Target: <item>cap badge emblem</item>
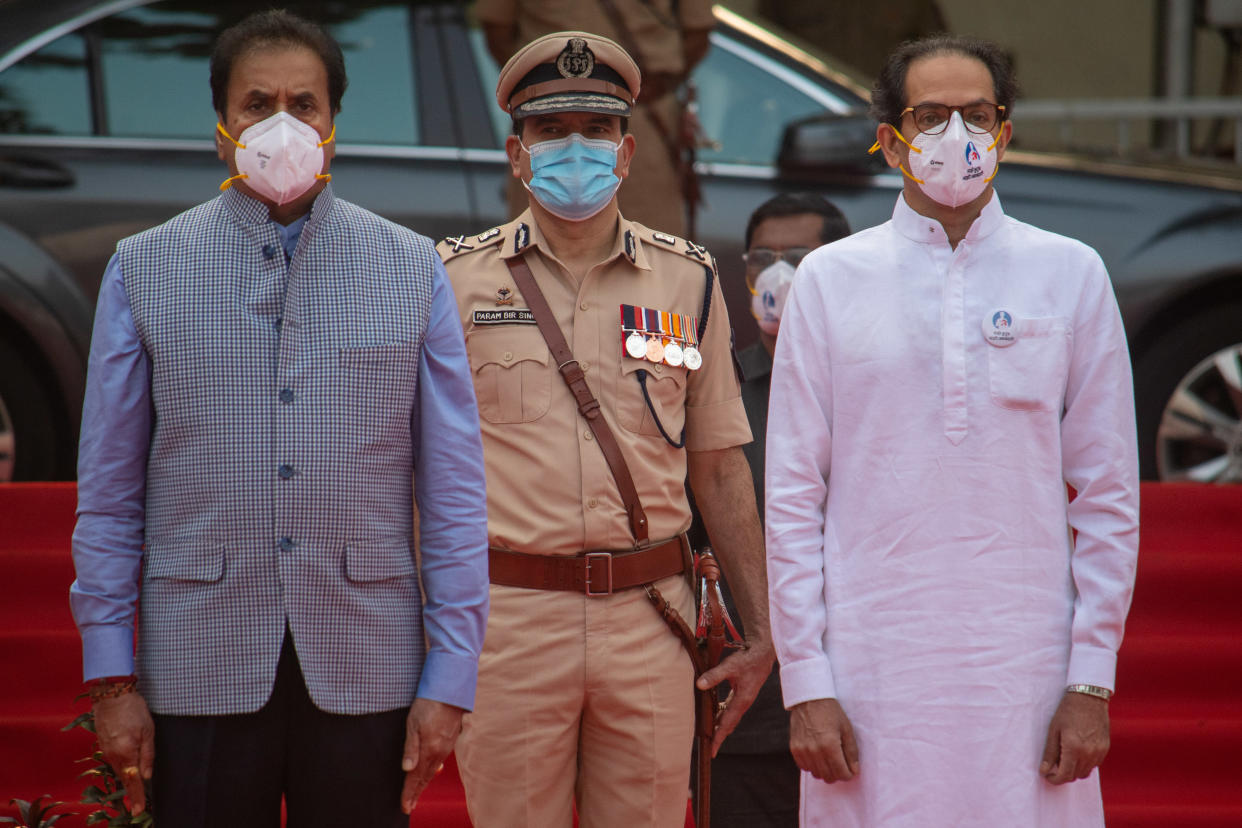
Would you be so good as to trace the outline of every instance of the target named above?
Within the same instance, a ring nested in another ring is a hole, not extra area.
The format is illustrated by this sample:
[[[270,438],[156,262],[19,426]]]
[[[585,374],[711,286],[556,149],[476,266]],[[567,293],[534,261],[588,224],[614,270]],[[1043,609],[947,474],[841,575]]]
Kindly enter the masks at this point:
[[[557,58],[556,63],[557,70],[563,78],[586,78],[592,75],[595,64],[595,58],[588,46],[586,40],[582,38],[570,38],[566,46]]]

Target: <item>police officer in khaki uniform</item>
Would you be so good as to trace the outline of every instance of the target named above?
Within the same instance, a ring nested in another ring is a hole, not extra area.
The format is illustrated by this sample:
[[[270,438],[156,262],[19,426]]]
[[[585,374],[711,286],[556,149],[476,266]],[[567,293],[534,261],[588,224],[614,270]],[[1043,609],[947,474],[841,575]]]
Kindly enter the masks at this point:
[[[472,821],[481,828],[570,826],[574,804],[584,828],[682,825],[685,813],[694,712],[692,667],[684,650],[649,599],[644,585],[652,584],[692,626],[694,606],[683,568],[683,536],[691,517],[684,486],[687,472],[699,507],[728,574],[748,633],[747,647],[699,679],[702,687],[727,679],[735,692],[718,719],[717,746],[753,699],[772,665],[761,532],[750,473],[741,447],[751,439],[731,353],[729,322],[710,254],[692,242],[625,220],[617,207],[615,190],[630,168],[636,144],[624,129],[641,86],[639,68],[616,43],[587,33],[563,32],[540,38],[519,51],[501,70],[496,97],[516,126],[506,145],[513,173],[530,192],[529,208],[505,226],[445,240],[439,246],[459,304],[480,410],[488,488],[491,606],[474,712],[467,717],[457,751]],[[566,385],[510,265],[527,264],[624,457],[647,521],[640,527],[626,506],[602,445]]]
[[[687,221],[683,175],[687,172],[679,162],[685,152],[683,110],[675,92],[709,49],[708,34],[715,24],[709,0],[478,0],[473,11],[483,28],[490,53],[502,66],[519,47],[546,33],[569,29],[580,29],[609,37],[631,52],[643,77],[643,95],[628,126],[642,152],[631,163],[629,178],[620,193],[622,214],[674,235],[686,235]],[[510,182],[508,197],[512,216],[526,208],[526,194],[516,182]]]

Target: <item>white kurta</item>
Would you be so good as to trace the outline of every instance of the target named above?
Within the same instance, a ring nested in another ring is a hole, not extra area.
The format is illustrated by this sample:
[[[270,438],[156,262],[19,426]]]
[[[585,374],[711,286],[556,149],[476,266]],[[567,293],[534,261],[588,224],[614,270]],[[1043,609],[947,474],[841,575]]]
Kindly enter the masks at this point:
[[[1067,683],[1086,683],[1111,688],[1137,561],[1138,481],[1131,371],[1121,318],[1099,255],[1083,244],[1007,218],[995,195],[954,251],[939,223],[916,214],[900,197],[891,221],[814,251],[802,262],[785,309],[774,362],[767,441],[766,524],[772,622],[786,707],[814,699],[837,697],[854,726],[860,747],[860,774],[829,786],[803,773],[803,826],[852,826],[1102,826],[1098,775],[1056,788],[1038,774],[1047,727]],[[988,342],[997,310],[1000,328],[1015,338],[1006,348]],[[1079,493],[1067,508],[1066,481]]]

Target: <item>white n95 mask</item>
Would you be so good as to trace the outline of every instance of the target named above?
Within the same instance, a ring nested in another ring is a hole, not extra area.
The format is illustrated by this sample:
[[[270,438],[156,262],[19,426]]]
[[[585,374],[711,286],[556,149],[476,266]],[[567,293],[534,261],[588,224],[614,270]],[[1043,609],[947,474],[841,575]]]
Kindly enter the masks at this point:
[[[784,305],[795,275],[795,268],[784,259],[779,259],[759,273],[751,290],[752,294],[751,310],[756,319],[761,330],[772,335],[777,335]]]
[[[289,203],[305,193],[320,179],[329,180],[331,174],[322,174],[324,159],[323,146],[334,140],[335,126],[327,139],[321,141],[315,128],[282,111],[247,128],[236,140],[219,123],[216,128],[238,147],[235,156],[238,174],[221,183],[221,190],[227,189],[235,179],[245,179],[247,186],[257,194],[279,205]]]
[[[992,139],[990,134],[968,133],[959,112],[953,111],[946,130],[936,135],[921,133],[908,145],[912,148],[909,156],[910,170],[908,174],[920,187],[926,195],[944,206],[954,208],[970,202],[979,197],[996,174],[998,167],[996,148],[999,138]]]

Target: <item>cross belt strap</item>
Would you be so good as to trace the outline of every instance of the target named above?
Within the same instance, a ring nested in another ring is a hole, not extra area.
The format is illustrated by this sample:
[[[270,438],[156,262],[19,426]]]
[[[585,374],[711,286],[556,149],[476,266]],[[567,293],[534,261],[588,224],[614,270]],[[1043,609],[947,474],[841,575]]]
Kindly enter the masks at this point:
[[[489,571],[491,583],[524,588],[572,591],[592,596],[604,596],[619,591],[643,585],[684,572],[687,549],[684,536],[679,536],[649,548],[635,551],[588,551],[575,556],[557,555],[532,555],[496,548],[489,549]]]
[[[617,440],[601,413],[599,403],[585,381],[585,375],[573,354],[523,255],[507,258],[506,263],[530,309],[555,361],[561,375],[577,402],[579,411],[588,423],[615,479],[625,507],[636,547],[646,542],[649,536],[647,518],[640,502],[637,490]]]

